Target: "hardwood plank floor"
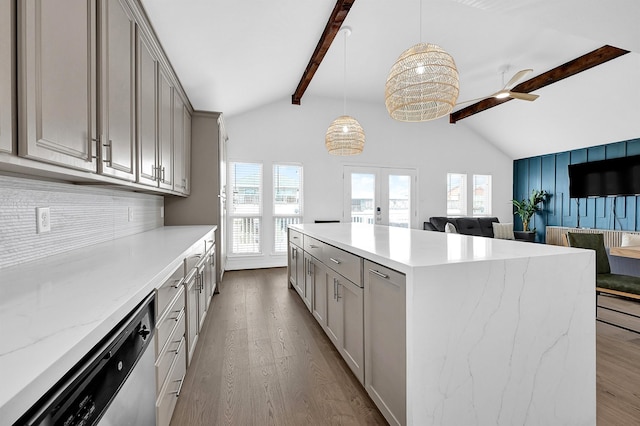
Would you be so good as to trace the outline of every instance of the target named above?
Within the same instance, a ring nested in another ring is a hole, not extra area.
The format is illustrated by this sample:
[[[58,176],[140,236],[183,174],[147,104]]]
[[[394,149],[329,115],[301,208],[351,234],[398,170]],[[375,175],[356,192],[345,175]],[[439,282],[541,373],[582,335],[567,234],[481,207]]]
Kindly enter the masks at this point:
[[[208,313],[171,422],[171,426],[229,425],[383,425],[387,423],[295,291],[288,288],[286,268],[226,272],[221,292],[213,297]]]
[[[269,269],[226,272],[221,293],[214,296],[172,420],[171,426],[230,425],[383,425],[387,423],[294,290],[287,287],[286,268]],[[598,322],[597,327],[597,425],[602,426],[640,425],[640,335]]]

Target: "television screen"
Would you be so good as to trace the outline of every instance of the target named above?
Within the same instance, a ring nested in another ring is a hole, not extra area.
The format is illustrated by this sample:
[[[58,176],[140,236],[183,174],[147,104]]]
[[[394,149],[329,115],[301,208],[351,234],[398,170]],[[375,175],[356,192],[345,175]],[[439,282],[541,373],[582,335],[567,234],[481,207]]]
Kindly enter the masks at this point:
[[[569,190],[571,198],[581,198],[603,196],[628,195],[640,194],[640,155],[634,156],[569,165]]]

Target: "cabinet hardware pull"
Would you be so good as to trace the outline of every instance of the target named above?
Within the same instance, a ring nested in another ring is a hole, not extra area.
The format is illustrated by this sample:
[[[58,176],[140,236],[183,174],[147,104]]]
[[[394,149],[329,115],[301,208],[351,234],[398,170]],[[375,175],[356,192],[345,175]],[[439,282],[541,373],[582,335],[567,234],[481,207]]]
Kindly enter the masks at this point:
[[[330,260],[336,264],[340,264],[342,263],[338,260],[330,257]]]
[[[333,278],[334,288],[334,292],[333,299],[336,300],[337,286],[336,282],[337,282],[336,278]]]
[[[176,398],[179,397],[184,381],[185,376],[184,375],[181,379],[173,381],[176,382],[180,382],[180,384],[177,390],[175,391],[169,393],[171,394],[175,394]]]
[[[161,169],[162,175],[162,180],[161,178],[162,183],[165,183],[165,168],[163,165]]]
[[[91,157],[93,159],[98,159],[100,150],[99,151],[100,143],[100,138],[98,137],[96,138],[91,138],[91,141],[96,143],[95,147],[91,147],[96,149],[95,150],[92,154]]]
[[[180,351],[182,348],[184,342],[184,338],[180,339],[182,340],[171,342],[174,343],[179,343],[179,344],[175,350],[170,351],[168,352],[173,352],[177,355]]]
[[[109,140],[108,143],[103,144],[104,147],[108,149],[109,154],[107,158],[109,159],[103,159],[103,162],[109,164],[109,166],[111,166],[112,160],[112,140]]]
[[[374,273],[374,274],[386,279],[389,279],[389,275],[386,275],[382,273],[372,269],[369,269],[370,272]]]
[[[339,301],[342,297],[340,296],[339,289],[342,284],[338,281],[336,281],[336,301]]]
[[[182,279],[173,279],[174,285],[170,286],[176,289],[179,289],[182,281]]]
[[[310,243],[310,248],[315,248],[313,249],[318,248],[319,248],[319,246],[311,244]]]
[[[168,319],[171,319],[177,322],[181,319],[182,315],[184,312],[184,308],[183,308],[179,310],[175,310],[171,312],[175,313],[179,313],[178,314],[176,317],[170,318]]]

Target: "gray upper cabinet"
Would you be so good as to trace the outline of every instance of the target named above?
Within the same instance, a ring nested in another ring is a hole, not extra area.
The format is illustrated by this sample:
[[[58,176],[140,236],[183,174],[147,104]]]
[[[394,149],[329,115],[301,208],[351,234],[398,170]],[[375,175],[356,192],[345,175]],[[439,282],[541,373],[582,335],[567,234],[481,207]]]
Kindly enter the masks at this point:
[[[185,175],[185,168],[184,159],[185,155],[184,122],[184,103],[178,93],[174,91],[173,102],[173,145],[174,149],[173,156],[174,190],[181,193],[184,192],[186,176]]]
[[[82,170],[96,171],[95,147],[96,131],[96,20],[95,1],[55,1],[21,0],[19,4],[18,35],[20,48],[19,53],[19,155]]]
[[[14,29],[15,20],[14,1],[10,0],[0,0],[0,152],[6,152],[11,153],[13,150],[15,134],[15,106],[14,101],[15,79],[14,69],[15,61],[15,48]]]
[[[99,173],[132,181],[136,180],[135,106],[135,22],[131,11],[123,0],[101,0],[100,5],[100,21],[101,25],[100,42],[100,130],[101,160],[99,164]]]
[[[137,138],[138,160],[138,182],[146,185],[157,186],[157,170],[156,166],[157,148],[156,128],[157,128],[156,116],[157,94],[157,69],[158,63],[149,42],[141,32],[137,30],[137,93],[138,101],[137,110],[138,132]]]
[[[184,180],[182,193],[185,195],[190,195],[191,175],[191,159],[192,137],[192,116],[186,106],[183,108],[184,122]]]
[[[157,167],[158,181],[159,187],[165,189],[173,189],[173,86],[167,73],[163,67],[159,65],[158,70],[158,93],[159,97],[158,102],[158,113],[159,121],[158,126],[159,130]]]

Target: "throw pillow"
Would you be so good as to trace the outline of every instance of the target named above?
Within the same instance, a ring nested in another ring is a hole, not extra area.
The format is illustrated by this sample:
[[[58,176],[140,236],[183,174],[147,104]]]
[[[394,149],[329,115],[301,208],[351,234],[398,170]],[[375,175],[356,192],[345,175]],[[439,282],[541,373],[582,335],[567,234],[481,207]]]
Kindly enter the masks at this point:
[[[445,233],[457,233],[457,231],[456,226],[449,222],[445,226]]]
[[[491,225],[493,226],[494,238],[499,239],[515,240],[513,229],[513,223],[495,223],[495,222]]]
[[[640,234],[623,233],[622,238],[621,247],[634,246],[640,246]]]

